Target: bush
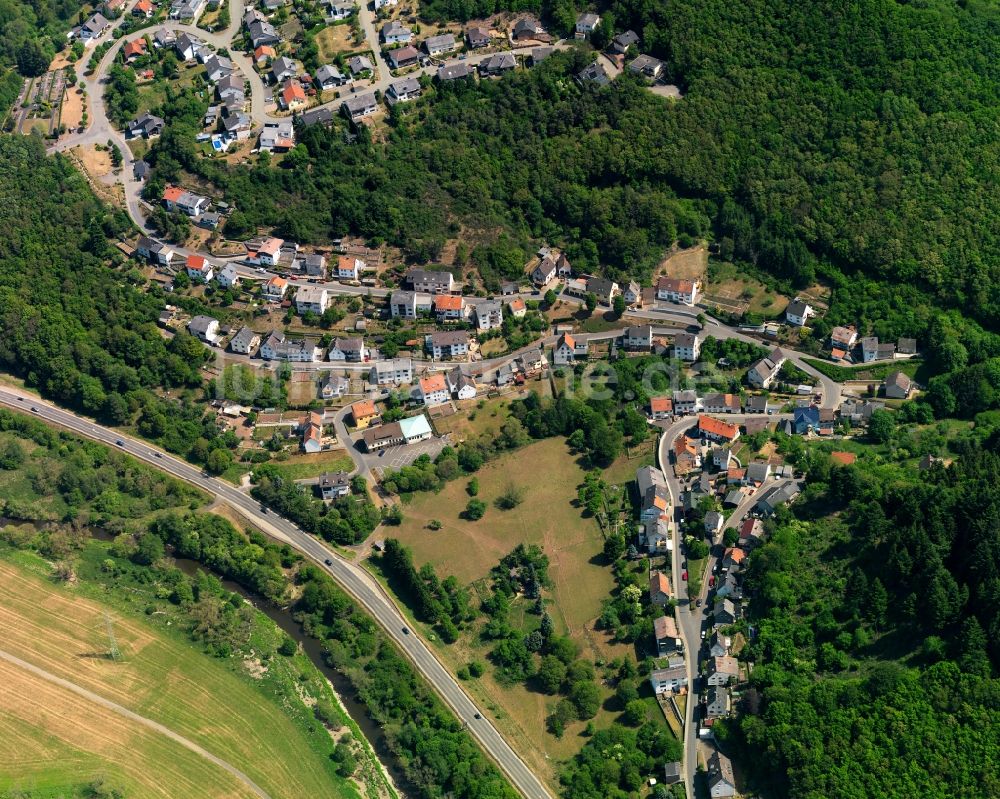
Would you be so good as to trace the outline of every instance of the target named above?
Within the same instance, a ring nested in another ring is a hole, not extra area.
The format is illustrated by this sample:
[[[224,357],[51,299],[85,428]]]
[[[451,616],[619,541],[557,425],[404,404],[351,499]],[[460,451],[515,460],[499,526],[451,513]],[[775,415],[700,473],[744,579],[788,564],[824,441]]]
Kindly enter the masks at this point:
[[[469,520],[475,521],[481,519],[484,515],[487,507],[485,502],[476,499],[472,499],[468,503],[464,512],[464,516]]]

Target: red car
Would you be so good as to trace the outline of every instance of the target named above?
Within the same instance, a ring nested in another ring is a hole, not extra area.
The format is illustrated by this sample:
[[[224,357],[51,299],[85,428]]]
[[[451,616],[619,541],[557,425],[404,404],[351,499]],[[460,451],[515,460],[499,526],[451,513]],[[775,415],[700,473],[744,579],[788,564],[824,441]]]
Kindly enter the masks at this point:
[[[682,579],[683,581],[687,581],[688,577],[688,572],[685,570],[682,574]]]

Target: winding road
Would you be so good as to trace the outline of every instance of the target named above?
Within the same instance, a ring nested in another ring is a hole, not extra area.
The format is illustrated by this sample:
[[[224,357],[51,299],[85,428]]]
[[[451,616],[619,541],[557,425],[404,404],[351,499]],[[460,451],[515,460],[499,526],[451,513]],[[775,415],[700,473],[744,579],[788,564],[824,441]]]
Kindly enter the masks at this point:
[[[528,799],[552,799],[542,783],[530,770],[421,639],[406,631],[408,622],[378,582],[360,566],[342,557],[317,539],[276,514],[264,512],[258,503],[232,485],[207,475],[189,464],[143,441],[100,425],[50,404],[26,392],[3,387],[0,391],[0,403],[109,446],[120,448],[131,456],[173,476],[196,486],[232,508],[256,527],[277,541],[287,544],[325,571],[362,607],[374,617],[500,768],[517,790]]]

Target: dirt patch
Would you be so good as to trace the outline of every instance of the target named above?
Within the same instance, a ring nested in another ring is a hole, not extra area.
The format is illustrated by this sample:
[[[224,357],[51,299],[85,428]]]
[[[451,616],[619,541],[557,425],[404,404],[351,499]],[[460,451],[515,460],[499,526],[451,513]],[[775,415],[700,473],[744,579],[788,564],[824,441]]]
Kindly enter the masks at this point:
[[[702,244],[695,247],[675,252],[664,259],[658,266],[654,276],[663,275],[679,279],[704,281],[707,270],[708,258],[707,250]]]
[[[315,36],[321,62],[328,63],[332,61],[339,52],[354,52],[368,49],[368,46],[364,40],[358,41],[354,37],[351,26],[347,24],[340,24],[327,26]]]
[[[74,88],[64,93],[60,120],[60,124],[65,125],[68,132],[77,129],[81,125],[83,112],[86,110],[86,102],[83,94],[83,90],[79,88]]]

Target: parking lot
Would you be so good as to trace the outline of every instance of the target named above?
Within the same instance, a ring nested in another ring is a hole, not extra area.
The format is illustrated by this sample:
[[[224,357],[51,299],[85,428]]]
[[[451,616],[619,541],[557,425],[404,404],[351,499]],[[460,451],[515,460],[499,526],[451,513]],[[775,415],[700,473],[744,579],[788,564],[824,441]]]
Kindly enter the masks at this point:
[[[381,456],[376,453],[366,456],[373,472],[380,478],[386,469],[398,469],[411,464],[422,454],[427,454],[433,459],[449,442],[444,438],[434,438],[408,445],[400,445],[387,448]]]

